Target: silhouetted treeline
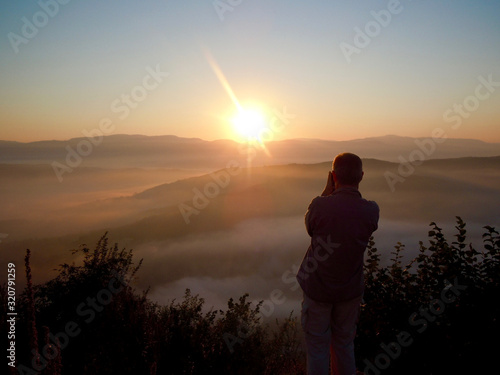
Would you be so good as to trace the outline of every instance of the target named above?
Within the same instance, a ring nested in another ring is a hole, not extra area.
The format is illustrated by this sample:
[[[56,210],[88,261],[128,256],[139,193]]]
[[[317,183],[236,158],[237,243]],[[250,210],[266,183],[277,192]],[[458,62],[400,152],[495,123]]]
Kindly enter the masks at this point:
[[[68,374],[305,374],[305,359],[300,340],[300,323],[291,316],[270,327],[260,321],[260,305],[251,305],[246,293],[237,300],[230,299],[226,309],[203,312],[204,299],[187,291],[182,301],[173,301],[165,307],[148,300],[147,292],[139,293],[129,285],[142,263],[134,264],[132,251],[109,245],[105,234],[92,251],[85,245],[73,252],[79,264],[62,264],[56,278],[42,285],[32,285],[29,251],[26,257],[27,288],[19,298],[16,338],[17,371],[11,373],[53,375]],[[484,227],[482,251],[467,243],[465,223],[458,217],[455,239],[449,243],[436,223],[431,223],[428,245],[420,241],[420,254],[407,264],[403,262],[405,245],[397,243],[389,266],[381,266],[379,253],[372,240],[369,246],[365,267],[367,284],[356,342],[356,356],[359,370],[365,370],[366,375],[383,374],[420,374],[478,373],[494,367],[498,350],[500,303],[500,237],[493,227]],[[4,285],[2,289],[2,309],[7,309]],[[1,332],[8,328],[2,320]]]

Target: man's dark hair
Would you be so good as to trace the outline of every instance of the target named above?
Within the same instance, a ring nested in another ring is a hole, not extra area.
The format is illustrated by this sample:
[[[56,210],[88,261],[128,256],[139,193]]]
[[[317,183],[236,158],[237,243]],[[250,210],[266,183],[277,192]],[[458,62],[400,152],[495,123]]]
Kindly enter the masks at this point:
[[[335,173],[340,184],[345,185],[357,185],[361,181],[363,174],[362,166],[362,162],[360,158],[356,155],[351,153],[341,153],[335,157],[333,164],[333,169]]]

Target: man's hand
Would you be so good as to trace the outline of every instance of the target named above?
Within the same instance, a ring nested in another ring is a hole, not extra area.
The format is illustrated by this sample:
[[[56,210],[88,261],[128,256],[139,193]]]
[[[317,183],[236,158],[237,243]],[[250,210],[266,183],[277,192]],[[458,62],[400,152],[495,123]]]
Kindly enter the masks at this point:
[[[322,196],[326,196],[330,195],[334,192],[335,188],[335,185],[333,176],[332,171],[329,171],[328,173],[328,177],[326,185],[321,195]]]

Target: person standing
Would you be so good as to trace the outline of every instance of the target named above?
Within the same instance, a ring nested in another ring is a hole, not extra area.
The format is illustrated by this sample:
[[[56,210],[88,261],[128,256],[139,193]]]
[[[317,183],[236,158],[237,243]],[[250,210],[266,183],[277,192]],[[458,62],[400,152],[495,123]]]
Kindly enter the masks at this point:
[[[334,158],[332,171],[328,173],[327,183],[321,195],[312,200],[305,216],[305,224],[307,232],[311,238],[311,243],[305,255],[297,274],[297,279],[303,291],[301,321],[305,336],[307,351],[307,375],[328,375],[330,367],[332,375],[351,375],[356,374],[354,351],[354,340],[364,288],[364,275],[363,271],[364,253],[372,233],[378,228],[379,208],[375,202],[363,199],[359,191],[359,184],[363,177],[362,161],[357,155],[350,153],[341,153]]]

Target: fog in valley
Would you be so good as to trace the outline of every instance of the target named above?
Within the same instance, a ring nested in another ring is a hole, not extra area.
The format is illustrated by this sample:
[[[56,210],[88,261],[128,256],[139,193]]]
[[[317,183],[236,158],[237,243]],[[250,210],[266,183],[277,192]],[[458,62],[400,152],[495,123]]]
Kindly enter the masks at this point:
[[[78,262],[70,251],[84,244],[91,248],[106,231],[111,244],[118,243],[120,248],[134,249],[135,261],[145,259],[133,285],[139,290],[150,288],[148,297],[163,304],[182,297],[186,288],[206,299],[206,308],[225,308],[228,299],[249,293],[251,300],[264,300],[263,312],[272,318],[299,312],[301,293],[294,276],[310,241],[304,227],[304,214],[310,201],[322,191],[332,159],[346,144],[334,146],[328,158],[322,148],[315,154],[313,146],[299,142],[287,152],[275,150],[279,160],[273,159],[272,147],[266,158],[259,149],[250,163],[232,146],[221,156],[210,150],[211,146],[201,142],[202,156],[193,153],[193,140],[176,142],[169,138],[170,147],[152,163],[151,154],[125,154],[123,161],[118,153],[105,158],[97,152],[58,180],[51,162],[60,149],[52,150],[46,160],[33,161],[34,156],[14,157],[3,148],[0,169],[0,233],[3,233],[0,256],[1,260],[17,262],[20,274],[26,248],[32,249],[33,275],[36,284],[57,276],[56,268],[63,262]],[[415,147],[397,148],[389,155],[387,139],[380,139],[379,149],[386,154],[386,158],[373,147],[374,140],[367,141],[366,154],[358,151],[364,162],[365,177],[359,188],[364,198],[377,201],[381,210],[379,228],[374,235],[376,246],[382,254],[382,260],[388,263],[395,245],[400,242],[406,246],[405,261],[409,261],[417,254],[420,240],[426,244],[430,221],[434,221],[443,229],[448,240],[453,241],[455,217],[460,215],[467,224],[469,240],[480,250],[484,225],[498,226],[500,222],[500,156],[498,144],[487,144],[488,155],[479,154],[483,148],[462,148],[460,156],[450,140],[447,147],[454,151],[414,165],[402,175],[398,155],[408,156]],[[304,162],[298,162],[297,150],[303,153]],[[174,160],[169,159],[170,152],[175,154]]]

